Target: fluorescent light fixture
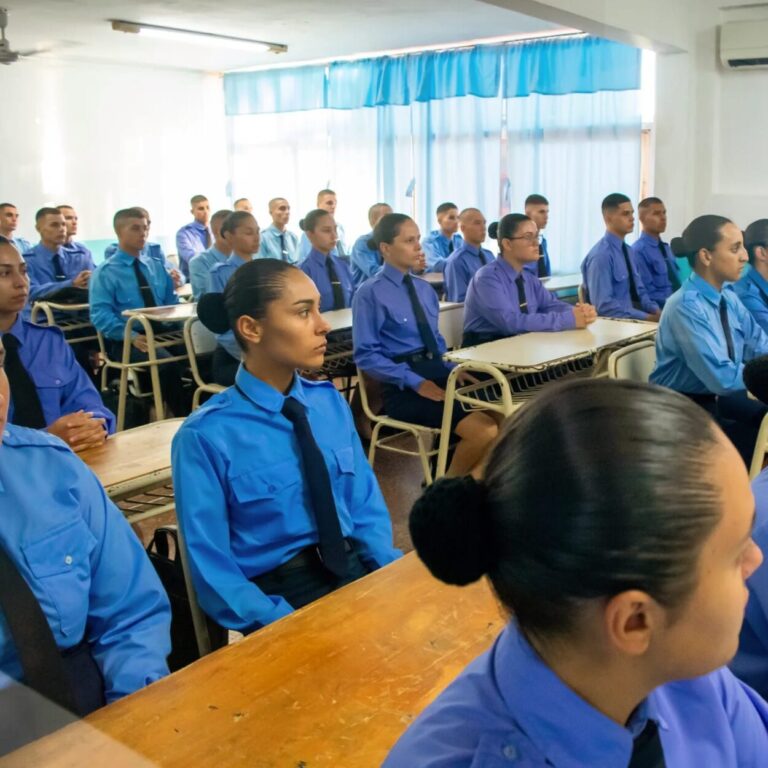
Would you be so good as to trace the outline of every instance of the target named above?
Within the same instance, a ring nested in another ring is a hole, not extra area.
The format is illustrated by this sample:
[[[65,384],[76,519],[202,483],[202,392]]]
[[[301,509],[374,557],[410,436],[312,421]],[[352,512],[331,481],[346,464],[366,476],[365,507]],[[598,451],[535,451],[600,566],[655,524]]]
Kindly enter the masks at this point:
[[[131,34],[136,34],[142,37],[166,39],[181,42],[204,45],[212,47],[225,47],[252,51],[256,50],[277,53],[287,52],[287,45],[225,35],[133,22],[109,19],[113,30]]]

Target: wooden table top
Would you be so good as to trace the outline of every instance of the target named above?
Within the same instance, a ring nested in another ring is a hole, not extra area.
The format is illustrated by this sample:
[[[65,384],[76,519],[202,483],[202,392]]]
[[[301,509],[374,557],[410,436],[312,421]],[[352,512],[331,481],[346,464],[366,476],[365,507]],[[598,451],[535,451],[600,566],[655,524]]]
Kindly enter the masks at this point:
[[[111,435],[102,446],[82,452],[78,455],[95,473],[106,490],[108,495],[112,495],[123,486],[129,486],[149,477],[159,474],[170,475],[171,460],[170,445],[172,440],[184,419],[178,418],[155,422]]]
[[[191,283],[187,282],[176,289],[177,295],[181,298],[187,298],[192,297],[192,288]]]
[[[149,308],[144,307],[140,308],[124,310],[121,315],[129,318],[134,316],[141,315],[151,320],[163,322],[185,322],[188,318],[196,316],[196,302],[182,302],[178,304],[158,306]]]
[[[89,725],[160,767],[242,768],[375,768],[415,716],[443,690],[469,662],[487,649],[507,621],[485,580],[464,588],[450,587],[432,578],[413,553],[398,561],[155,684],[15,753],[0,766],[44,765],[49,766],[112,765],[110,742],[91,731]]]
[[[581,273],[572,273],[574,274],[558,275],[540,279],[546,289],[552,292],[563,290],[576,288],[582,284],[583,279]]]

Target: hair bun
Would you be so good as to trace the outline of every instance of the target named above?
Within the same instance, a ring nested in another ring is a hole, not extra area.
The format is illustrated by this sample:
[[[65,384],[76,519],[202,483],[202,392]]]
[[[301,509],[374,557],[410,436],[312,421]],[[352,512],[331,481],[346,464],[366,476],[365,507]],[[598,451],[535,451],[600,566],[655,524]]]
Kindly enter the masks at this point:
[[[220,334],[230,330],[230,326],[229,319],[224,300],[224,295],[221,293],[205,293],[197,303],[197,316],[206,328],[214,333]]]
[[[411,537],[418,555],[435,577],[446,583],[463,586],[478,580],[489,570],[490,545],[485,504],[485,486],[468,476],[461,478],[443,478],[428,487],[414,505],[410,515],[409,524]]]
[[[306,221],[303,217],[298,223],[298,225],[301,231],[306,231],[305,229],[305,225]]]
[[[373,251],[378,251],[379,249],[379,245],[375,238],[372,237],[367,240],[366,244],[368,248],[369,249]]]
[[[684,240],[682,237],[674,237],[670,242],[670,247],[672,251],[675,256],[687,256],[689,252]]]
[[[487,232],[489,237],[494,240],[498,239],[498,233],[499,223],[500,222],[496,221],[491,223],[488,227]]]

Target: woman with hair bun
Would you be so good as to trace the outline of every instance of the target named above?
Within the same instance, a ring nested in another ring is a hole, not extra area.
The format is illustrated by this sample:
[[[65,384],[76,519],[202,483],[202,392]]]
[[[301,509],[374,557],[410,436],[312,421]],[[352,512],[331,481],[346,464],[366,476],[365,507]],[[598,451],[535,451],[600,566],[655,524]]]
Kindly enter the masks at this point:
[[[736,451],[714,422],[685,398],[668,390],[628,381],[584,380],[552,387],[510,419],[489,458],[483,481],[445,479],[428,488],[411,513],[411,532],[417,553],[436,577],[451,584],[465,585],[486,575],[498,596],[513,617],[489,651],[472,663],[415,721],[384,762],[384,768],[494,768],[503,766],[597,768],[760,768],[768,755],[768,705],[723,667],[735,654],[746,598],[745,582],[763,560],[751,537],[755,510],[747,475]]]
[[[201,321],[216,334],[231,329],[244,357],[232,387],[214,396],[184,422],[172,444],[172,462],[178,516],[188,549],[193,583],[203,610],[221,626],[247,633],[255,630],[399,557],[393,545],[390,519],[380,489],[361,448],[347,403],[330,381],[305,381],[295,371],[322,367],[329,327],[320,313],[320,297],[314,284],[299,268],[277,259],[258,259],[239,267],[228,281],[223,294],[207,293],[197,305]]]
[[[706,215],[694,219],[686,228],[681,237],[671,240],[672,251],[678,256],[686,255],[692,267],[691,275],[665,305],[656,339],[657,362],[649,380],[686,395],[716,418],[749,465],[759,428],[767,409],[764,405],[747,397],[743,379],[744,364],[754,358],[768,353],[768,338],[742,303],[733,288],[747,260],[741,231],[732,221],[722,216]]]

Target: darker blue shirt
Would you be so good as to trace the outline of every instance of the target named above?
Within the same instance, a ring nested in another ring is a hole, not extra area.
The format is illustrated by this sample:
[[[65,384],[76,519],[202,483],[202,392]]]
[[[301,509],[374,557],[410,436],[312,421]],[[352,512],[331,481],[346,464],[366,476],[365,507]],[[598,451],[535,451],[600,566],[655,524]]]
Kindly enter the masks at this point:
[[[343,261],[332,253],[327,256],[312,248],[305,260],[301,263],[300,269],[312,279],[321,295],[320,308],[322,312],[334,310],[334,297],[332,285],[328,273],[327,258],[331,259],[338,279],[341,284],[344,299],[343,308],[350,307],[355,288],[349,266]]]

